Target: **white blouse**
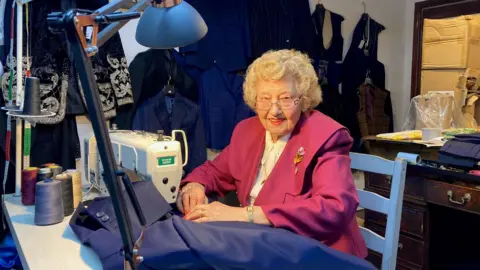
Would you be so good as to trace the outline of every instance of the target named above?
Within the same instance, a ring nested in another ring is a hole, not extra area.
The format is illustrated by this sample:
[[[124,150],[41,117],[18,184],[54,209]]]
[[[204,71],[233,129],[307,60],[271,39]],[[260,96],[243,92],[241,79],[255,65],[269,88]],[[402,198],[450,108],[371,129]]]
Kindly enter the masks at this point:
[[[266,180],[270,174],[278,160],[284,149],[289,139],[291,134],[284,135],[275,142],[272,141],[271,134],[267,130],[265,140],[265,147],[264,151],[259,167],[255,182],[252,189],[250,193],[250,205],[254,204],[255,200],[263,187]]]

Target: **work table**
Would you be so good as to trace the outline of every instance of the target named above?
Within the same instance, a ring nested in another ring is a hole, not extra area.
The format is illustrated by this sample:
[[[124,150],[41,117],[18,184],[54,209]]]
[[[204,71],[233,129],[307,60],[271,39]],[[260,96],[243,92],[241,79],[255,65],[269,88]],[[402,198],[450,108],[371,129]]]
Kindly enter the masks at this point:
[[[46,226],[36,226],[34,223],[34,216],[35,206],[24,206],[21,202],[21,197],[12,195],[4,195],[4,213],[17,248],[21,262],[25,270],[29,269],[38,270],[60,270],[103,269],[100,261],[94,251],[87,247],[81,244],[69,226],[70,216],[65,217],[63,222],[54,225]]]

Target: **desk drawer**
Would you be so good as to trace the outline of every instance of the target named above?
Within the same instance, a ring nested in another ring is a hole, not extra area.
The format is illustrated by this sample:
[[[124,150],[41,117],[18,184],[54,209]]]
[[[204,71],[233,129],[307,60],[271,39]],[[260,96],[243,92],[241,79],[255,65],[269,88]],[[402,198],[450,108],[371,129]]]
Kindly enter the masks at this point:
[[[423,179],[414,175],[407,175],[405,186],[404,195],[408,197],[412,197],[413,198],[423,200]],[[366,183],[367,187],[379,188],[390,191],[391,187],[391,176],[384,175],[372,173],[367,173],[366,178]],[[389,196],[389,193],[386,195]]]
[[[377,269],[381,269],[382,255],[378,253],[373,251],[369,251],[369,253],[366,259],[368,261],[374,265]],[[422,268],[423,267],[410,264],[399,258],[397,258],[396,270],[422,270]]]
[[[411,207],[404,203],[401,219],[401,226],[400,230],[404,233],[410,234],[420,238],[424,237],[424,212],[423,210]],[[384,214],[373,211],[365,210],[365,222],[368,223],[372,222],[384,228],[386,227],[386,215]]]
[[[480,190],[468,187],[450,184],[448,183],[435,181],[431,180],[426,180],[426,198],[427,202],[433,203],[473,213],[480,214]]]
[[[398,251],[397,256],[401,259],[418,266],[423,266],[424,262],[425,248],[423,242],[419,241],[403,235],[400,235],[399,240]],[[376,226],[370,226],[367,224],[367,228],[384,237],[385,235],[385,230],[380,228]]]

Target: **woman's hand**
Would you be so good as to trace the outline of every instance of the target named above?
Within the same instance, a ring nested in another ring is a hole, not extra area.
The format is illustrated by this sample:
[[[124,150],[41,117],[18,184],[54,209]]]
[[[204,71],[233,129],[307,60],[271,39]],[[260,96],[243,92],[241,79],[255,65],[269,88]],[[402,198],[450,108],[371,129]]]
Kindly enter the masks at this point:
[[[214,202],[210,204],[203,204],[195,206],[191,212],[185,216],[185,220],[190,220],[196,222],[226,221],[240,221],[247,222],[247,216],[244,208],[238,207],[234,207],[228,206],[219,202]]]
[[[177,207],[179,211],[185,214],[189,214],[191,210],[195,208],[197,205],[204,204],[206,200],[205,191],[204,186],[198,183],[189,183],[183,187],[176,201]]]

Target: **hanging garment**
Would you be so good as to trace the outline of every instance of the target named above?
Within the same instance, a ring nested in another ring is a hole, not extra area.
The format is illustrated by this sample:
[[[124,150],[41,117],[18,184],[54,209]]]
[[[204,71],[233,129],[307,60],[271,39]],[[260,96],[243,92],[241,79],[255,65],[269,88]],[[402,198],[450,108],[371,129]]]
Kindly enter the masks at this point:
[[[350,49],[347,54],[353,51],[351,49],[355,48],[360,50],[367,51],[366,55],[376,60],[378,59],[378,35],[387,28],[377,22],[372,18],[368,14],[364,13],[357,24],[353,34],[352,41]]]
[[[202,114],[205,127],[207,146],[208,148],[220,150],[228,145],[234,129],[238,122],[255,115],[253,111],[246,105],[243,99],[243,87],[244,77],[240,76],[235,73],[223,71],[216,65],[207,70],[202,73],[200,89]]]
[[[315,27],[311,18],[309,1],[287,0],[247,0],[250,23],[250,28],[252,47],[252,58],[253,60],[259,57],[264,53],[270,50],[289,49],[294,49],[306,53],[313,58],[315,54]]]
[[[358,123],[359,121],[360,135],[363,137],[367,136],[393,132],[393,116],[391,98],[388,90],[378,88],[370,84],[362,84],[359,89],[360,110],[357,114]]]
[[[182,96],[194,102],[198,102],[198,89],[196,84],[177,64],[173,56],[172,58],[173,50],[150,49],[137,55],[129,66],[129,70],[131,75],[134,103],[126,106],[122,107],[114,121],[120,129],[132,129],[133,122],[133,118],[139,105],[148,99],[154,96],[163,89],[164,86],[168,84],[170,78],[170,82]]]
[[[322,269],[374,269],[373,265],[362,259],[334,250],[319,242],[309,238],[297,235],[289,231],[245,222],[221,222],[199,223],[184,220],[178,216],[172,216],[170,207],[158,192],[150,181],[134,183],[134,189],[147,222],[147,226],[140,252],[144,259],[138,269],[253,269],[257,270],[266,269],[318,269],[320,265]],[[122,269],[124,261],[121,238],[110,198],[106,197],[80,204],[70,221],[71,228],[81,242],[88,245],[93,249],[100,259],[104,269]],[[141,229],[130,202],[126,202],[128,213],[132,224],[134,236],[139,236]]]
[[[204,38],[193,44],[184,47],[180,47],[180,52],[185,53],[186,59],[186,63],[200,68],[206,70],[210,68],[215,64],[222,70],[227,71],[234,71],[246,69],[250,55],[250,36],[248,24],[248,18],[246,0],[187,0],[201,15],[208,27],[208,32]]]
[[[315,44],[315,59],[327,61],[342,61],[343,57],[343,48],[344,40],[342,34],[342,24],[344,20],[344,17],[340,15],[325,9],[324,5],[317,5],[313,14],[312,17],[316,31]],[[331,32],[331,38],[328,42],[324,37],[324,32]]]
[[[378,36],[385,28],[374,20],[370,18],[367,14],[364,14],[355,28],[351,45],[342,65],[342,75],[341,79],[342,83],[341,97],[342,101],[342,108],[341,123],[348,128],[355,142],[351,151],[357,150],[360,144],[360,140],[361,136],[359,124],[357,118],[357,114],[360,105],[358,93],[359,86],[366,81],[367,77],[380,89],[385,89],[385,68],[383,64],[376,59],[376,53],[378,49]],[[365,44],[369,44],[367,48]]]
[[[64,34],[53,34],[49,29],[47,21],[47,14],[74,7],[83,9],[94,10],[108,3],[108,0],[85,0],[67,1],[37,0],[29,3],[30,14],[28,27],[31,43],[27,43],[27,34],[24,30],[24,54],[30,44],[31,59],[23,58],[23,74],[26,75],[27,63],[31,63],[31,75],[41,79],[41,91],[42,107],[57,114],[52,117],[38,119],[38,123],[45,124],[55,124],[61,122],[67,113],[74,114],[85,114],[85,106],[77,106],[84,103],[83,90],[79,84],[77,73],[73,71]],[[104,44],[96,55],[91,58],[98,90],[101,98],[104,114],[107,119],[115,116],[117,107],[133,102],[130,80],[125,56],[119,35],[116,34]],[[5,98],[8,90],[10,68],[7,64],[5,73],[2,77],[2,89]],[[16,71],[16,48],[14,48],[14,74]],[[16,97],[16,74],[13,81],[14,87],[13,92]],[[5,28],[5,36],[10,36],[10,28]],[[6,13],[5,20],[10,20],[12,14]],[[10,44],[6,43],[6,51],[10,50]]]
[[[194,169],[205,162],[207,158],[205,136],[204,128],[200,113],[200,109],[198,105],[177,93],[174,97],[169,97],[165,95],[163,91],[159,91],[159,93],[140,104],[133,119],[133,130],[142,130],[155,133],[159,130],[163,130],[169,137],[173,130],[183,130],[186,134],[188,146],[188,162],[184,169],[187,175]],[[185,151],[183,138],[179,138],[182,148],[183,156]],[[186,160],[184,155],[183,160]]]
[[[343,56],[343,48],[344,40],[342,36],[342,23],[344,19],[341,15],[332,12],[325,9],[323,5],[317,5],[312,17],[316,30],[314,65],[318,75],[323,95],[323,101],[316,109],[329,116],[337,121],[341,120],[342,107],[339,86],[341,82],[341,63]],[[330,36],[324,33],[332,33],[329,41],[325,40],[323,36]]]

